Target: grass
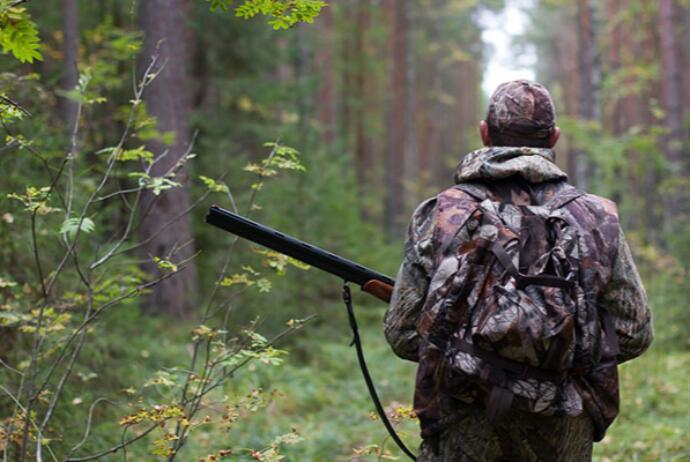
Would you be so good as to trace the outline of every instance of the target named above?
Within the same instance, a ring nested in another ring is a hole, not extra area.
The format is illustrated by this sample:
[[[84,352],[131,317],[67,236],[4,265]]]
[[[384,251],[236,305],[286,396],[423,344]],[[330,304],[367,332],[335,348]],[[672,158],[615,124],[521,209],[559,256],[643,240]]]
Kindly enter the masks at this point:
[[[690,461],[690,358],[690,352],[669,352],[653,347],[644,356],[621,366],[621,414],[601,443],[595,446],[595,460],[603,462],[616,461]]]

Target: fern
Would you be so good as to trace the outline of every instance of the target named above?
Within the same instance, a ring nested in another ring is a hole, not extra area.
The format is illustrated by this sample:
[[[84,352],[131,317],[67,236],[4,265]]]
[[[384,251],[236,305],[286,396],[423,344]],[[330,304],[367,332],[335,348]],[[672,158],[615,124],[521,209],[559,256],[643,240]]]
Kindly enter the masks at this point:
[[[25,8],[10,5],[6,0],[0,0],[0,45],[3,53],[10,53],[18,60],[23,63],[27,62],[31,63],[35,60],[42,60],[42,56],[39,50],[41,45],[38,30]]]

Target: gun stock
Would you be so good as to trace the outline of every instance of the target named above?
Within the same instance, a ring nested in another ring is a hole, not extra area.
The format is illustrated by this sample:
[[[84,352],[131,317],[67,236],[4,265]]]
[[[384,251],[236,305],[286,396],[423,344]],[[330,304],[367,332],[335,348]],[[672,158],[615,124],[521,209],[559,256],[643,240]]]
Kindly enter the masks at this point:
[[[269,227],[214,205],[210,207],[209,211],[206,217],[206,222],[241,237],[291,257],[358,285],[366,292],[385,302],[389,302],[395,281],[391,278],[352,261],[278,231]]]

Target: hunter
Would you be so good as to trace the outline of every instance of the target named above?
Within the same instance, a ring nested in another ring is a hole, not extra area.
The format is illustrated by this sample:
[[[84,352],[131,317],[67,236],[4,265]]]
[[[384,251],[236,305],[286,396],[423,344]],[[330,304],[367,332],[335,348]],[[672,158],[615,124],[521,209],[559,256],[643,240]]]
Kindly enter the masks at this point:
[[[593,442],[600,441],[620,410],[617,365],[644,353],[654,336],[646,295],[612,201],[580,191],[567,183],[567,175],[556,165],[554,148],[560,136],[552,97],[542,85],[524,79],[501,84],[490,98],[487,115],[479,127],[484,148],[469,153],[461,160],[454,177],[455,185],[419,205],[412,217],[392,298],[384,320],[386,338],[398,356],[418,363],[414,402],[423,440],[418,462],[497,461],[591,461]]]

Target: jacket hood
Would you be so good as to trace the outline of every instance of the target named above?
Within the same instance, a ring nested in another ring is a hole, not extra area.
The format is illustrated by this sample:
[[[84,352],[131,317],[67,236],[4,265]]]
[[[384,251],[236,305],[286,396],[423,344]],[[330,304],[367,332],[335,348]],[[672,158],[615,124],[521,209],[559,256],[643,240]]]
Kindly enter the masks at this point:
[[[466,154],[458,166],[454,178],[456,184],[481,179],[502,179],[517,175],[532,183],[536,183],[550,180],[567,179],[567,175],[555,164],[555,153],[552,149],[525,147],[486,147]]]

